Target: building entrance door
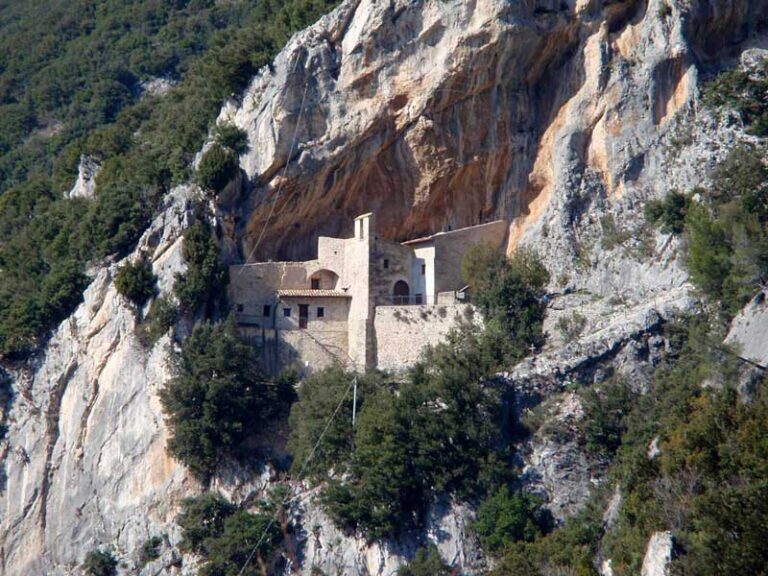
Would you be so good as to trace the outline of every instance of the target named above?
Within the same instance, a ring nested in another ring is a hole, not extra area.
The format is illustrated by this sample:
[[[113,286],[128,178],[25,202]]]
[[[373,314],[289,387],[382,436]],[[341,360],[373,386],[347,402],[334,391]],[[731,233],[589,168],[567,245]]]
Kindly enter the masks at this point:
[[[299,328],[306,329],[308,324],[309,310],[309,305],[305,304],[299,304]]]

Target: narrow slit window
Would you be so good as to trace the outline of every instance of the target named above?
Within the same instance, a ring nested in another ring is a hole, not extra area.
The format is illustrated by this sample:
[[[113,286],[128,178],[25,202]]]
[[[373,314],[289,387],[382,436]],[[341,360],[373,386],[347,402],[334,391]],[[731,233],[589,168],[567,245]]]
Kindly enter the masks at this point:
[[[264,305],[263,308],[263,316],[266,317],[270,317],[271,315],[271,306],[269,305]]]
[[[325,314],[324,313],[324,307],[317,307],[317,318],[324,318]]]
[[[389,269],[389,261],[388,259],[384,259],[383,262],[383,268],[385,269]]]
[[[421,266],[421,275],[424,276],[425,276],[426,272],[426,266],[427,265],[423,264]]]

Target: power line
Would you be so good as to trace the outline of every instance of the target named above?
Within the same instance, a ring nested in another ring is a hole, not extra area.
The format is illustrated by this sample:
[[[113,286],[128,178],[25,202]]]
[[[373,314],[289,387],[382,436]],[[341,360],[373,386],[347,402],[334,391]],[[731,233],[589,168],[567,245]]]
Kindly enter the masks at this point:
[[[357,378],[355,377],[350,383],[346,389],[342,397],[317,440],[310,453],[305,460],[296,478],[300,479],[310,462],[312,460],[324,437],[343,405],[351,389],[356,386]],[[277,509],[265,528],[261,536],[252,550],[237,575],[242,576],[277,519],[278,515]],[[294,497],[286,498],[281,502],[281,506],[284,506],[299,496]]]
[[[299,128],[302,118],[305,106],[307,92],[310,84],[307,80],[305,84],[296,125],[295,125],[292,139],[281,178],[270,208],[268,215],[255,244],[245,259],[246,264],[256,251],[262,240],[265,232],[269,225],[279,199],[296,143]],[[294,68],[294,73],[298,65],[299,58],[298,56]],[[245,269],[243,266],[237,275],[241,275]]]

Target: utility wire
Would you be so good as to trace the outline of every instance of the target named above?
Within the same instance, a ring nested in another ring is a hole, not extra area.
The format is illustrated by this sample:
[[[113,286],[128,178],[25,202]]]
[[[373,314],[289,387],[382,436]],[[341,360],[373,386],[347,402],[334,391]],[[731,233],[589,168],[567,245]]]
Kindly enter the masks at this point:
[[[245,259],[246,264],[256,251],[262,240],[265,232],[269,225],[277,204],[279,200],[296,143],[299,127],[301,123],[306,101],[306,97],[310,82],[306,80],[305,84],[296,125],[295,125],[291,143],[283,170],[282,176],[272,202],[269,213],[256,242]],[[298,56],[294,68],[294,73],[300,59]],[[237,274],[241,275],[245,269],[243,266]]]
[[[324,437],[343,405],[350,391],[356,383],[356,378],[350,382],[342,397],[317,440],[310,453],[305,460],[297,476],[297,480],[301,478],[308,465],[314,457]],[[256,544],[246,559],[237,576],[242,576],[272,527],[277,519],[278,515],[277,509]],[[300,496],[297,496],[286,498],[281,502],[281,506],[284,506]]]

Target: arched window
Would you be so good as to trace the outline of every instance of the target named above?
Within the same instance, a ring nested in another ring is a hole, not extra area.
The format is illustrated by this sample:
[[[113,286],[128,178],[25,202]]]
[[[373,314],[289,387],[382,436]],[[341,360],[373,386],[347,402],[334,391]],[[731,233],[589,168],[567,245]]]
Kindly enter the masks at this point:
[[[337,289],[339,277],[335,272],[327,269],[322,269],[313,273],[310,277],[310,287],[314,289],[333,290]]]
[[[406,282],[402,280],[398,280],[394,285],[393,290],[393,304],[408,304],[410,299],[410,291],[409,286]]]

